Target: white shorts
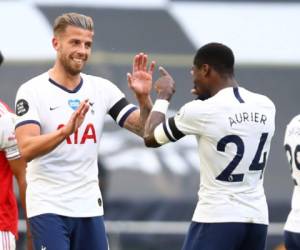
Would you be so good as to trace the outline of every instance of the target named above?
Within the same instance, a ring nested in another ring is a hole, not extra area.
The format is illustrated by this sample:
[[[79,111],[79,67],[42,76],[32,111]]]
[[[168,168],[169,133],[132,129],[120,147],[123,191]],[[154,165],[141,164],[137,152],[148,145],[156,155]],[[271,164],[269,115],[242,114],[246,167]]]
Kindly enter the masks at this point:
[[[16,241],[15,237],[11,232],[7,231],[0,231],[0,250],[16,250]]]

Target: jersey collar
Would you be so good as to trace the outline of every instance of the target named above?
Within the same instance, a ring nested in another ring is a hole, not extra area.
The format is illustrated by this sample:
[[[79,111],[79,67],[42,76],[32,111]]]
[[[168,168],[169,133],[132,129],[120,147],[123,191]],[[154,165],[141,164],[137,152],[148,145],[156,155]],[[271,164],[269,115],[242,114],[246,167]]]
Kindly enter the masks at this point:
[[[51,83],[57,87],[58,87],[63,90],[69,93],[77,93],[81,88],[83,84],[83,80],[82,76],[80,79],[80,83],[72,90],[70,90],[59,84],[55,81],[49,77],[49,79],[48,79],[50,83]]]

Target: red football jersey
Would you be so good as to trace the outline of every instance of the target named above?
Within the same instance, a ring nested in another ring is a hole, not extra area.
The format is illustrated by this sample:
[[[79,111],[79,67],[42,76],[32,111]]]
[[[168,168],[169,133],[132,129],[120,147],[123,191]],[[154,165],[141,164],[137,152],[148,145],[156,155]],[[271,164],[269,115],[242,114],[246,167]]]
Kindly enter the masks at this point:
[[[17,202],[13,190],[13,176],[8,160],[12,160],[20,157],[16,142],[14,131],[14,125],[13,118],[14,114],[12,114],[6,104],[5,104],[0,101],[0,231],[9,231],[17,237],[18,225],[18,215]]]
[[[7,159],[4,151],[1,151],[0,154],[0,231],[9,231],[17,236],[18,227],[17,229],[18,221],[18,212],[16,199],[13,190],[13,176]]]

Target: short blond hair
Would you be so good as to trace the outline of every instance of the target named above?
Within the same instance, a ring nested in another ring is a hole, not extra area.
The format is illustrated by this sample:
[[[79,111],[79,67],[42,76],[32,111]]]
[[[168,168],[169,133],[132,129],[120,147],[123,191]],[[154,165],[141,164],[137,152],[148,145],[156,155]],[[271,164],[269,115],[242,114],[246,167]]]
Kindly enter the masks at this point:
[[[82,14],[76,13],[65,13],[60,16],[57,17],[54,22],[53,29],[54,35],[57,35],[63,32],[64,32],[68,25],[69,26],[73,26],[92,31],[94,30],[94,26],[92,18],[88,16]]]

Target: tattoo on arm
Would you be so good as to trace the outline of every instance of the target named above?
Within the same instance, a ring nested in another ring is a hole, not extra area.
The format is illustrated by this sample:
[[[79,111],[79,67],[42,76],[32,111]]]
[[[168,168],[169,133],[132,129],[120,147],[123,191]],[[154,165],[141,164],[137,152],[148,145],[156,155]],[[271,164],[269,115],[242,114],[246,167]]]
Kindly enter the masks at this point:
[[[142,101],[141,100],[139,101],[140,107],[140,109],[136,110],[129,115],[124,124],[124,127],[130,131],[140,136],[141,137],[143,137],[145,124],[148,117],[151,111],[152,107],[152,102],[150,98],[150,97]]]

